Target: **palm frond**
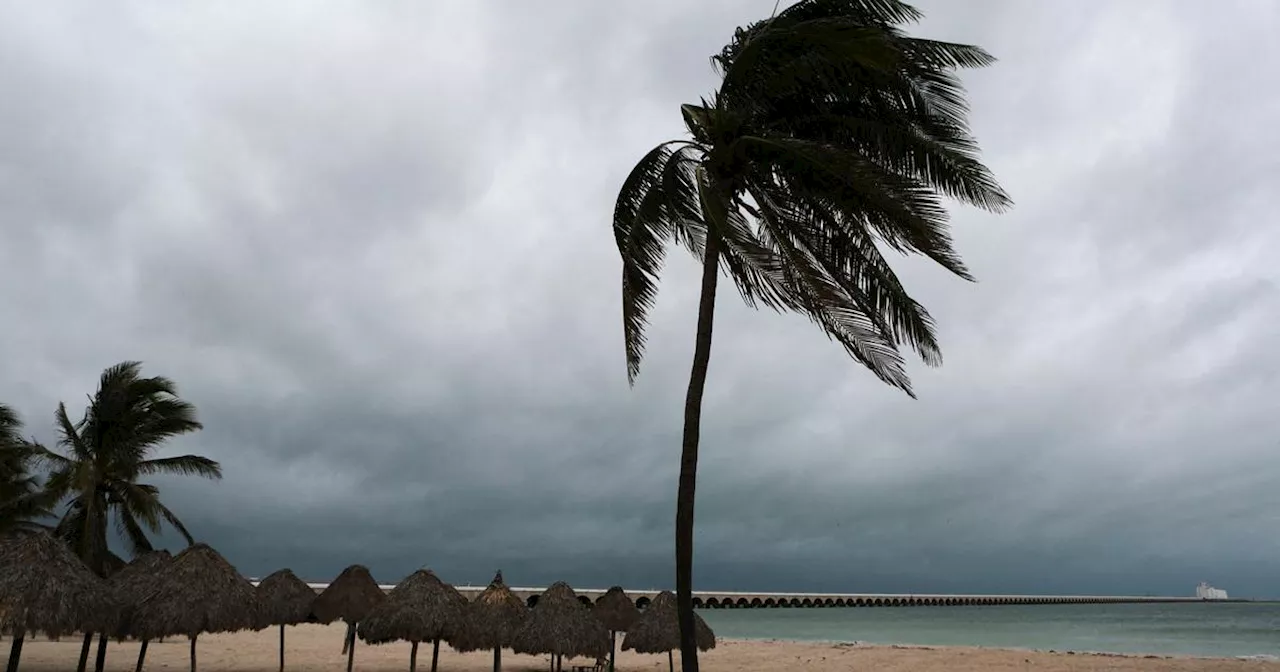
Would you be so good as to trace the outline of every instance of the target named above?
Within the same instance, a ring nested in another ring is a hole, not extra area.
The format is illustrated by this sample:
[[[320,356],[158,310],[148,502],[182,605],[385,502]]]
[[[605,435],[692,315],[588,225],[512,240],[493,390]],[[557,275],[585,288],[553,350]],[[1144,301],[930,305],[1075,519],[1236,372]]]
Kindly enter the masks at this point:
[[[723,77],[710,102],[681,106],[682,117],[695,142],[682,154],[660,145],[637,165],[619,197],[614,224],[624,262],[623,294],[629,380],[633,381],[643,350],[643,327],[654,297],[665,241],[676,237],[683,221],[696,255],[714,235],[724,266],[747,304],[804,314],[882,380],[914,397],[900,348],[909,345],[931,366],[942,363],[933,317],[908,294],[878,245],[906,254],[921,254],[963,279],[974,280],[953,245],[944,197],[993,212],[1004,212],[1013,202],[978,158],[978,145],[967,127],[968,106],[958,70],[990,66],[996,59],[981,47],[909,37],[899,26],[922,18],[915,8],[897,0],[801,0],[779,13],[741,29],[713,61]],[[714,190],[714,198],[695,198]]]
[[[921,253],[967,281],[973,279],[953,247],[948,229],[949,216],[936,193],[923,183],[888,171],[857,153],[808,141],[785,138],[764,138],[749,136],[739,139],[745,152],[765,168],[757,171],[763,175],[771,174],[779,187],[822,203],[847,224],[869,226],[886,244],[899,251]]]
[[[153,533],[160,533],[162,516],[160,511],[158,495],[158,489],[151,485],[123,481],[119,481],[112,484],[112,490],[118,500],[117,512],[123,517],[129,517],[135,524],[144,525],[146,529]]]
[[[73,423],[68,416],[65,404],[60,402],[55,413],[55,421],[58,432],[58,445],[66,449],[77,459],[90,459],[92,455],[92,450],[82,437],[82,431],[87,423],[87,418]]]
[[[181,534],[188,545],[195,544],[194,538],[179,518],[169,509],[164,504],[157,501],[158,508],[163,519],[167,522]]]
[[[657,281],[665,256],[665,244],[671,240],[684,240],[687,247],[696,250],[700,220],[694,219],[696,192],[689,193],[690,183],[680,165],[690,159],[685,150],[698,151],[695,145],[686,141],[673,141],[656,146],[638,162],[622,185],[615,207],[614,226],[615,239],[623,262],[622,290],[624,335],[629,383],[634,384],[643,357],[648,314],[656,303]]]
[[[135,558],[140,557],[155,550],[138,521],[128,509],[117,510],[116,517],[118,531],[128,544],[131,555]]]
[[[223,478],[220,464],[216,461],[199,455],[183,455],[174,457],[153,459],[144,461],[138,464],[136,474],[141,475],[168,474],[198,476],[215,480]]]

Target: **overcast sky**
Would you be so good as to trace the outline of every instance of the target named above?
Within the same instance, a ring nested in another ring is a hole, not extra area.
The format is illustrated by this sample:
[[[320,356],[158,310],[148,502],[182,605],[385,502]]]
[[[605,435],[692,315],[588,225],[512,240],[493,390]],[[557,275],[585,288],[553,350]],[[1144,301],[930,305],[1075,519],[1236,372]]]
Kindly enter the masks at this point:
[[[670,587],[681,408],[692,350],[697,267],[687,253],[670,255],[640,380],[629,390],[623,358],[618,258],[610,227],[614,196],[628,170],[656,142],[683,136],[679,106],[715,89],[709,60],[741,25],[770,13],[773,0],[517,3],[479,0],[205,3],[0,2],[0,402],[16,405],[37,437],[49,442],[59,399],[78,415],[102,368],[129,358],[144,361],[144,373],[174,378],[207,427],[166,447],[163,454],[202,453],[223,463],[224,481],[162,480],[163,497],[193,531],[250,576],[285,567],[319,581],[358,561],[389,583],[425,564],[453,583],[485,583],[498,568],[516,585]],[[697,517],[696,582],[698,589],[1190,594],[1202,579],[1240,595],[1280,596],[1280,303],[1274,197],[1280,166],[1280,93],[1258,80],[1279,58],[1280,5],[1269,1],[1108,3],[922,0],[918,35],[981,44],[1001,62],[965,76],[984,157],[1017,203],[1005,216],[955,208],[957,246],[981,281],[969,285],[915,259],[896,264],[912,291],[939,319],[945,366],[912,366],[918,402],[876,381],[801,317],[748,310],[723,282],[705,409]]]

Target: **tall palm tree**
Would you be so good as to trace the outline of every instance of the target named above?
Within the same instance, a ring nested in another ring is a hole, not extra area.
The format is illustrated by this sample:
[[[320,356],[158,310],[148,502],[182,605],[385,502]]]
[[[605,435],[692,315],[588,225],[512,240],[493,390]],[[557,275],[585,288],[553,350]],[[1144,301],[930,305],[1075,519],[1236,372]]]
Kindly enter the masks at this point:
[[[165,377],[142,377],[140,362],[126,361],[105,370],[81,420],[72,423],[62,402],[55,415],[60,453],[37,446],[38,455],[51,469],[45,488],[56,501],[66,500],[65,510],[55,529],[95,573],[106,577],[108,565],[108,527],[111,519],[134,558],[153,550],[148,534],[160,533],[162,521],[178,531],[190,546],[195,540],[181,521],[160,499],[157,486],[139,481],[143,477],[160,474],[194,475],[219,480],[222,472],[219,463],[198,455],[156,458],[150,456],[166,440],[201,429],[194,406],[178,397],[175,383]],[[101,633],[95,669],[103,669],[106,634]],[[83,668],[91,635],[86,635],[79,669]]]
[[[36,451],[31,444],[20,436],[22,424],[18,414],[10,407],[0,403],[0,535],[46,528],[39,520],[52,515],[50,500],[31,471]]]
[[[803,314],[881,380],[914,397],[899,347],[910,346],[931,366],[942,361],[931,317],[905,290],[876,243],[900,253],[922,254],[963,279],[973,280],[950,242],[944,196],[997,213],[1012,203],[979,158],[977,143],[968,132],[966,100],[956,70],[987,65],[995,60],[981,48],[909,37],[897,26],[923,18],[916,9],[897,0],[803,0],[769,18],[737,30],[732,41],[712,61],[722,77],[717,91],[708,99],[680,108],[690,138],[663,143],[641,158],[621,187],[614,212],[614,231],[622,262],[623,319],[629,382],[634,383],[642,359],[648,312],[653,305],[667,241],[686,247],[703,265],[693,365],[686,399],[676,521],[676,580],[683,670],[697,671],[691,588],[695,492],[702,398],[709,362],[718,274],[725,270],[747,304]]]

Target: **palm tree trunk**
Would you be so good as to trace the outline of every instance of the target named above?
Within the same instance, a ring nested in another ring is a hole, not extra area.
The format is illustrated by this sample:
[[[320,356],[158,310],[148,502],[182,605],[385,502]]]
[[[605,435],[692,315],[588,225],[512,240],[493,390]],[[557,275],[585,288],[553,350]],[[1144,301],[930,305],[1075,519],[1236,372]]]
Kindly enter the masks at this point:
[[[669,672],[674,672],[673,657],[673,653],[670,649],[668,652],[669,662]],[[682,668],[683,666],[683,660],[682,662]]]
[[[501,672],[501,646],[496,646],[494,650],[493,663],[493,672]]]
[[[283,672],[285,664],[285,625],[281,623],[280,627],[279,658],[279,668],[280,672]]]
[[[106,633],[100,633],[99,636],[98,644],[95,661],[95,672],[103,672],[105,664],[105,660],[107,641],[107,637]]]
[[[356,637],[355,624],[353,623],[349,625],[349,630],[347,654],[347,672],[352,672],[354,661],[354,650],[356,642]]]
[[[7,668],[7,672],[18,672],[18,668],[25,635],[24,631],[19,630],[13,635]]]
[[[77,672],[86,672],[88,658],[90,649],[93,639],[93,632],[85,632],[83,639],[82,647],[77,668]]]
[[[144,639],[142,640],[136,665],[135,672],[142,672],[149,641]]]
[[[419,644],[416,640],[411,643],[411,649],[410,672],[416,672],[416,660]]]
[[[433,643],[432,663],[431,668],[431,672],[437,672],[438,658],[440,643],[440,638],[436,638]]]
[[[190,638],[190,672],[197,672],[197,639],[198,635],[192,635]]]
[[[692,595],[692,577],[695,498],[700,431],[701,409],[711,350],[716,291],[718,277],[719,237],[713,226],[709,226],[705,251],[693,362],[686,399],[682,450],[677,499],[675,548],[676,552],[676,596],[683,672],[698,672],[698,666]]]
[[[609,662],[609,672],[615,672],[616,648],[616,631],[611,631],[610,634],[611,642],[611,646]]]

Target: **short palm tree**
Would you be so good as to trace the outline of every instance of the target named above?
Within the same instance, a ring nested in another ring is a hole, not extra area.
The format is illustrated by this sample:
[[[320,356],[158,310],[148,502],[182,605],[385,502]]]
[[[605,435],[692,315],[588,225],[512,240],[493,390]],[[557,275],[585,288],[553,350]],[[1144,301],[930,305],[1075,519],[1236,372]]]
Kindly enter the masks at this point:
[[[64,512],[55,529],[96,574],[106,576],[108,563],[108,525],[112,519],[135,558],[154,549],[146,533],[160,533],[162,521],[177,530],[190,546],[195,541],[180,519],[160,501],[158,487],[138,481],[142,477],[160,474],[196,475],[214,479],[222,478],[219,463],[196,454],[157,459],[150,456],[165,440],[201,429],[194,406],[178,397],[174,382],[164,377],[141,377],[141,362],[127,361],[106,369],[82,419],[72,423],[62,402],[54,415],[63,455],[38,445],[35,449],[51,470],[45,488],[54,501],[66,501]],[[95,669],[100,672],[105,664],[106,633],[100,633]],[[84,670],[92,634],[86,632],[78,669]]]
[[[32,531],[47,528],[38,521],[52,515],[49,498],[32,472],[35,450],[32,444],[21,437],[22,423],[17,413],[10,407],[0,403],[0,535],[16,532]]]
[[[968,132],[966,100],[956,70],[990,64],[995,60],[980,48],[908,37],[898,26],[922,18],[918,10],[897,0],[804,0],[742,30],[712,61],[723,76],[717,92],[700,103],[681,106],[690,138],[663,143],[642,158],[622,185],[615,208],[614,231],[622,262],[623,316],[628,377],[633,384],[643,356],[645,331],[668,241],[686,247],[703,265],[693,365],[686,401],[676,520],[676,579],[683,670],[697,671],[691,587],[695,491],[702,397],[709,363],[718,272],[726,271],[747,303],[803,314],[880,379],[914,397],[899,348],[909,345],[931,366],[942,360],[928,311],[908,295],[880,249],[924,255],[963,279],[972,279],[952,246],[943,196],[998,213],[1012,203],[978,158],[977,144]]]
[[[61,454],[39,446],[39,456],[51,467],[46,489],[60,501],[67,499],[65,511],[56,529],[96,572],[104,574],[107,556],[108,524],[112,518],[134,557],[154,550],[146,533],[159,533],[163,521],[178,531],[190,545],[194,540],[179,518],[160,501],[158,487],[138,481],[142,477],[160,474],[194,475],[215,479],[222,478],[219,463],[198,455],[157,458],[150,457],[161,444],[174,437],[201,429],[194,406],[178,397],[175,384],[165,377],[142,377],[140,362],[125,362],[106,369],[82,419],[72,423],[64,404],[59,404],[55,417]]]

